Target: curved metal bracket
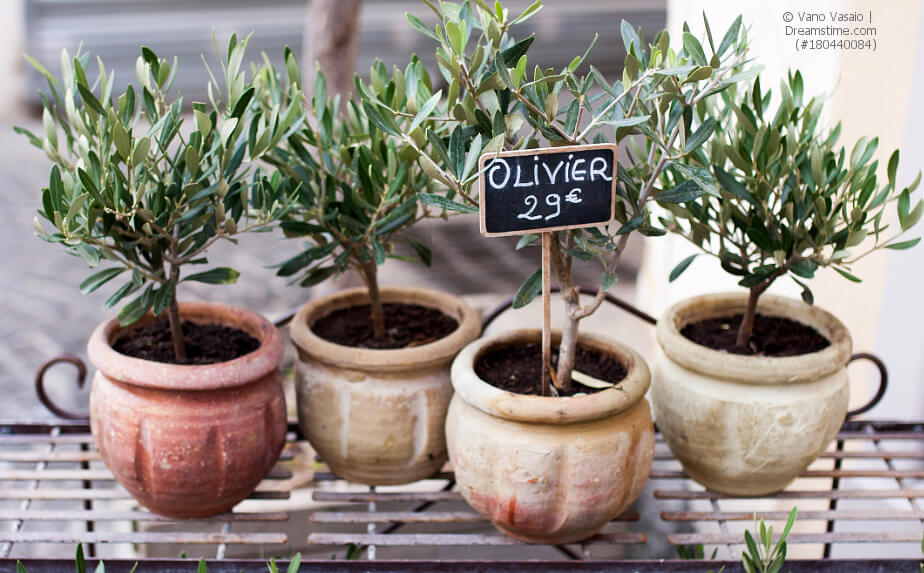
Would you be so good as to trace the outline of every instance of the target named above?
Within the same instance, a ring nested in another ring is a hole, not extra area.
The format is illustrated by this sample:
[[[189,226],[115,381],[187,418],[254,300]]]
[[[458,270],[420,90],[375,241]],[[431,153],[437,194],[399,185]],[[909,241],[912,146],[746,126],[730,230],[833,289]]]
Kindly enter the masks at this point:
[[[876,355],[869,353],[857,353],[852,356],[847,364],[856,360],[867,360],[873,363],[879,371],[880,375],[880,384],[878,389],[874,396],[864,405],[858,408],[848,411],[846,418],[848,419],[854,416],[867,412],[878,404],[881,400],[887,388],[888,380],[888,374],[887,369],[883,361]]]
[[[281,329],[288,325],[292,320],[300,307],[295,307],[273,321],[275,326],[280,329]]]
[[[79,389],[83,388],[86,382],[87,368],[82,359],[72,354],[62,354],[43,363],[37,371],[35,381],[36,393],[39,400],[47,409],[60,418],[72,420],[85,420],[89,419],[89,413],[76,413],[63,408],[56,404],[49,396],[46,392],[44,378],[46,371],[51,367],[62,362],[74,365],[77,369],[77,373],[76,384]]]
[[[611,294],[608,293],[604,296],[606,301],[636,317],[652,325],[658,323],[655,318],[634,306]],[[501,303],[485,316],[482,322],[482,330],[486,329],[499,316],[507,310],[512,307],[514,297],[510,297]],[[596,288],[583,286],[577,288],[581,294],[593,295],[597,292]],[[561,291],[560,287],[553,287],[550,292],[556,293]]]

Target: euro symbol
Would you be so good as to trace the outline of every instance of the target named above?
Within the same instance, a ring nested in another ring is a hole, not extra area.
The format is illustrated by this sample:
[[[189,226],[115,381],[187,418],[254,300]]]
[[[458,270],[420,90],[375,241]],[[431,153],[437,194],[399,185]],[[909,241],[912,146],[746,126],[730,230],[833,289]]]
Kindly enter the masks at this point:
[[[580,197],[581,189],[579,188],[573,188],[565,197],[566,202],[577,204],[582,203],[582,198]]]

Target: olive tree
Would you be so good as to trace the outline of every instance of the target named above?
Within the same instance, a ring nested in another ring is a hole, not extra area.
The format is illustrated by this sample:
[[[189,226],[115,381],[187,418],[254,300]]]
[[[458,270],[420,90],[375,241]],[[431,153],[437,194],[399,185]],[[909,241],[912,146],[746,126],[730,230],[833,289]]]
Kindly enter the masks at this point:
[[[774,109],[771,92],[762,89],[759,76],[749,85],[727,90],[720,99],[700,111],[717,119],[715,133],[700,152],[689,156],[674,168],[711,171],[719,185],[719,195],[703,195],[683,205],[673,205],[662,223],[671,231],[685,237],[705,253],[718,258],[724,271],[740,277],[739,285],[749,290],[748,302],[736,339],[736,347],[748,347],[759,298],[776,279],[789,275],[802,289],[802,299],[811,304],[814,298],[807,282],[819,268],[830,267],[851,282],[861,281],[851,271],[853,263],[879,249],[908,249],[921,239],[898,240],[920,220],[924,206],[919,198],[912,207],[911,194],[919,185],[921,174],[907,187],[897,186],[899,151],[895,150],[887,161],[885,182],[879,176],[880,165],[874,160],[879,138],[861,137],[851,149],[839,144],[840,124],[827,131],[821,121],[823,99],[804,96],[802,74],[797,71],[781,81],[778,100]],[[674,268],[669,278],[674,281],[697,257],[691,254]],[[886,214],[888,205],[895,205],[898,225],[896,229]],[[682,170],[664,175],[669,180],[684,174]]]
[[[226,266],[187,274],[183,269],[207,264],[206,251],[214,242],[248,231],[262,229],[289,209],[279,177],[269,179],[258,169],[250,173],[250,164],[263,156],[303,120],[300,107],[283,108],[277,105],[258,109],[252,103],[254,91],[241,67],[247,43],[231,36],[226,55],[220,58],[222,83],[208,69],[210,103],[192,103],[194,126],[184,131],[183,99],[172,94],[171,86],[178,68],[144,47],[136,63],[137,89],[130,83],[122,94],[113,95],[114,73],[97,57],[98,77],[89,82],[90,59],[87,53],[61,54],[62,78],[56,78],[30,57],[30,62],[47,78],[48,93],[42,93],[44,132],[38,135],[17,127],[34,145],[44,150],[53,164],[34,223],[36,235],[49,242],[60,244],[94,268],[105,266],[80,283],[81,293],[89,294],[127,271],[131,276],[105,301],[105,309],[123,303],[118,316],[121,325],[131,325],[150,310],[155,315],[168,314],[175,357],[179,363],[187,360],[175,289],[183,280],[219,284],[236,282],[239,272]]]
[[[715,119],[695,112],[728,87],[757,73],[755,68],[746,69],[747,38],[739,17],[716,44],[706,21],[708,42],[706,46],[684,28],[680,47],[672,47],[668,31],[659,31],[649,43],[630,23],[623,21],[619,29],[626,51],[621,80],[611,83],[597,68],[584,66],[589,51],[575,56],[563,69],[529,66],[528,51],[535,37],[515,38],[511,28],[535,15],[543,6],[539,0],[515,17],[498,2],[491,6],[483,0],[435,3],[423,0],[438,18],[437,26],[430,28],[414,15],[407,15],[412,26],[433,41],[440,72],[448,85],[445,99],[419,108],[412,123],[394,135],[417,153],[420,166],[444,186],[440,193],[420,194],[421,203],[454,212],[477,211],[476,166],[481,155],[498,151],[590,143],[617,143],[627,149],[627,161],[617,168],[616,223],[606,226],[552,232],[551,261],[566,308],[555,385],[564,391],[570,388],[580,321],[595,312],[614,283],[618,264],[632,232],[652,236],[665,233],[652,222],[648,207],[652,201],[668,203],[689,201],[702,195],[719,193],[711,174],[706,168],[679,163],[676,168],[685,179],[668,188],[661,184],[664,168],[697,151],[715,130]],[[597,293],[583,302],[571,276],[574,262],[596,264],[600,275]],[[524,281],[515,298],[515,306],[525,305],[541,291],[541,272],[537,271]],[[393,106],[373,93],[361,93],[368,106],[384,118],[395,118]],[[528,234],[517,244],[520,248],[538,239]]]

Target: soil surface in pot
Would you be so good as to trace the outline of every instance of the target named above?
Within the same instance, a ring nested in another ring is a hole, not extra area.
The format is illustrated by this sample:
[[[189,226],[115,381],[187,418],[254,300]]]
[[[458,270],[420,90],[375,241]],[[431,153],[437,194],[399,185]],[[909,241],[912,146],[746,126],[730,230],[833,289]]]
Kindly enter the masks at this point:
[[[525,343],[490,349],[479,356],[475,364],[475,373],[483,380],[500,389],[519,394],[532,395],[539,395],[541,391],[540,387],[542,360],[541,344],[536,343]],[[617,359],[605,353],[579,346],[575,361],[575,370],[600,380],[616,384],[625,378],[627,371]],[[559,396],[570,396],[581,393],[588,394],[597,392],[603,389],[585,386],[572,379],[572,387],[570,392],[563,393],[559,391]],[[559,348],[553,345],[551,360],[553,368],[558,366]]]
[[[709,348],[736,354],[770,356],[777,357],[803,355],[819,351],[829,346],[829,341],[814,329],[808,326],[786,318],[764,316],[757,313],[749,345],[743,348],[735,345],[738,329],[744,315],[740,313],[733,316],[712,318],[686,325],[681,331],[682,335],[692,341]]]
[[[182,326],[188,359],[187,364],[211,364],[233,360],[256,350],[260,344],[258,340],[242,330],[217,324],[203,324],[184,320]],[[113,349],[120,353],[133,357],[157,362],[176,363],[168,319],[165,315],[150,324],[134,328],[126,332],[112,343]]]
[[[418,346],[439,340],[451,334],[458,326],[458,321],[437,309],[415,304],[399,303],[384,303],[385,327],[385,338],[380,340],[374,337],[372,324],[370,319],[371,305],[362,305],[336,310],[320,318],[311,326],[311,330],[318,336],[328,341],[345,346],[378,349],[394,349]]]

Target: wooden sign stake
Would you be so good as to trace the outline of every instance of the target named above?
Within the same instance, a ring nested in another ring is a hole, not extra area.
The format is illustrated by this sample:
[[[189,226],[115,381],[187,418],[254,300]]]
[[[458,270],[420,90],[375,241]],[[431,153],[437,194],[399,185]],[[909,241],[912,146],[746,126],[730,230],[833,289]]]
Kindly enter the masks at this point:
[[[551,335],[550,312],[550,287],[551,263],[550,259],[551,241],[551,233],[544,231],[541,235],[542,245],[542,295],[543,299],[542,310],[543,314],[542,331],[542,359],[541,396],[550,396],[551,360]]]

